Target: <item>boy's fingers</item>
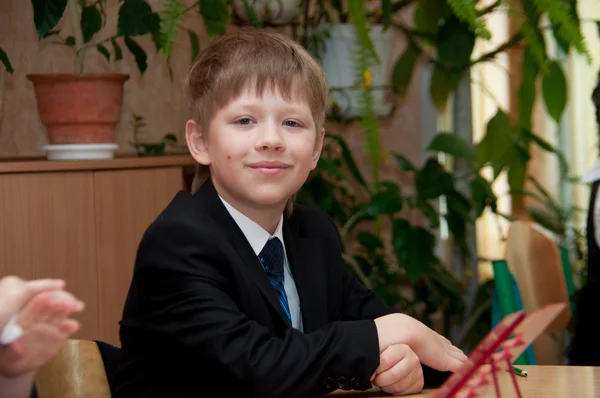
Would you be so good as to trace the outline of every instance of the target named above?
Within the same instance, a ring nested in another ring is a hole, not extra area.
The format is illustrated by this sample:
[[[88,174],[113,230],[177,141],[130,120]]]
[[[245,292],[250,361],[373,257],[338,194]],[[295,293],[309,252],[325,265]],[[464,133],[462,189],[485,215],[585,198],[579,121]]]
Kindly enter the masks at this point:
[[[65,319],[58,326],[61,332],[68,337],[69,336],[74,333],[78,331],[80,327],[80,323],[78,321],[71,319]]]
[[[398,388],[403,390],[413,383],[413,380],[406,380],[410,377],[417,377],[412,373],[421,371],[421,367],[417,357],[413,358],[406,356],[391,368],[377,375],[373,383],[379,387],[386,387],[398,384]]]
[[[26,285],[27,293],[28,297],[32,297],[34,295],[45,291],[49,291],[54,290],[63,289],[65,285],[65,281],[60,279],[40,279],[26,282],[27,286]]]
[[[378,367],[375,372],[375,376],[386,371],[391,368],[404,358],[406,354],[407,350],[406,351],[407,346],[403,344],[397,344],[389,347],[381,353],[380,358],[380,363]]]

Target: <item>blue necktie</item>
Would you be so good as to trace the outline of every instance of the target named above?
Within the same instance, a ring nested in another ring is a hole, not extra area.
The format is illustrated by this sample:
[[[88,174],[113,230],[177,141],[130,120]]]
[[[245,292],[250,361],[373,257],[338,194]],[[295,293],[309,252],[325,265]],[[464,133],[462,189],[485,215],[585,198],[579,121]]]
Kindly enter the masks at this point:
[[[267,242],[258,256],[275,291],[281,306],[290,324],[292,323],[287,296],[284,287],[284,253],[282,244],[278,238],[270,238]]]

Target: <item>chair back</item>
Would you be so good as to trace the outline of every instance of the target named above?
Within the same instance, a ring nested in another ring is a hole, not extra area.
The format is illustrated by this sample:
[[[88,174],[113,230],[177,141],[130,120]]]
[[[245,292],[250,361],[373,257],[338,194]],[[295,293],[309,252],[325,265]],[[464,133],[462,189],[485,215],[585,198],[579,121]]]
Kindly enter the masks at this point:
[[[564,363],[565,332],[571,317],[571,312],[569,306],[569,298],[560,253],[554,241],[534,227],[532,223],[524,221],[513,221],[509,228],[506,250],[506,257],[509,268],[517,283],[525,312],[528,313],[549,303],[563,302],[567,304],[565,310],[552,322],[541,336],[533,343],[537,365],[555,365]]]
[[[93,341],[71,339],[66,342],[59,352],[38,371],[35,382],[38,398],[111,398],[111,393],[102,357],[97,344]]]

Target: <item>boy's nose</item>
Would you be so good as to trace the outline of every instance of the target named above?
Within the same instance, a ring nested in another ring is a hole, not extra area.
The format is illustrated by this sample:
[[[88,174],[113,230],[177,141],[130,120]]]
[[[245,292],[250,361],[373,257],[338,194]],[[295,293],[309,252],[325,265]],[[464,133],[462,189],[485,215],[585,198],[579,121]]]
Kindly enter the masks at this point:
[[[284,150],[285,146],[284,142],[278,129],[276,126],[265,126],[261,131],[261,133],[257,142],[257,150]]]

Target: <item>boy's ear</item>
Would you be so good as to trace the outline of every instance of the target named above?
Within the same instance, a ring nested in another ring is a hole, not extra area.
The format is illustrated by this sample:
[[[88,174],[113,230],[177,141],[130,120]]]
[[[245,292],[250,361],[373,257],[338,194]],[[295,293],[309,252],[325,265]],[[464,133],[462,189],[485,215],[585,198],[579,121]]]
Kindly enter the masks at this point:
[[[186,123],[186,137],[187,145],[191,155],[198,163],[206,166],[210,165],[210,158],[205,137],[201,128],[194,120],[188,120]]]
[[[316,141],[312,159],[312,166],[311,170],[314,170],[316,167],[322,150],[325,132],[325,128],[322,128],[320,132],[320,133],[317,134],[317,139]]]

